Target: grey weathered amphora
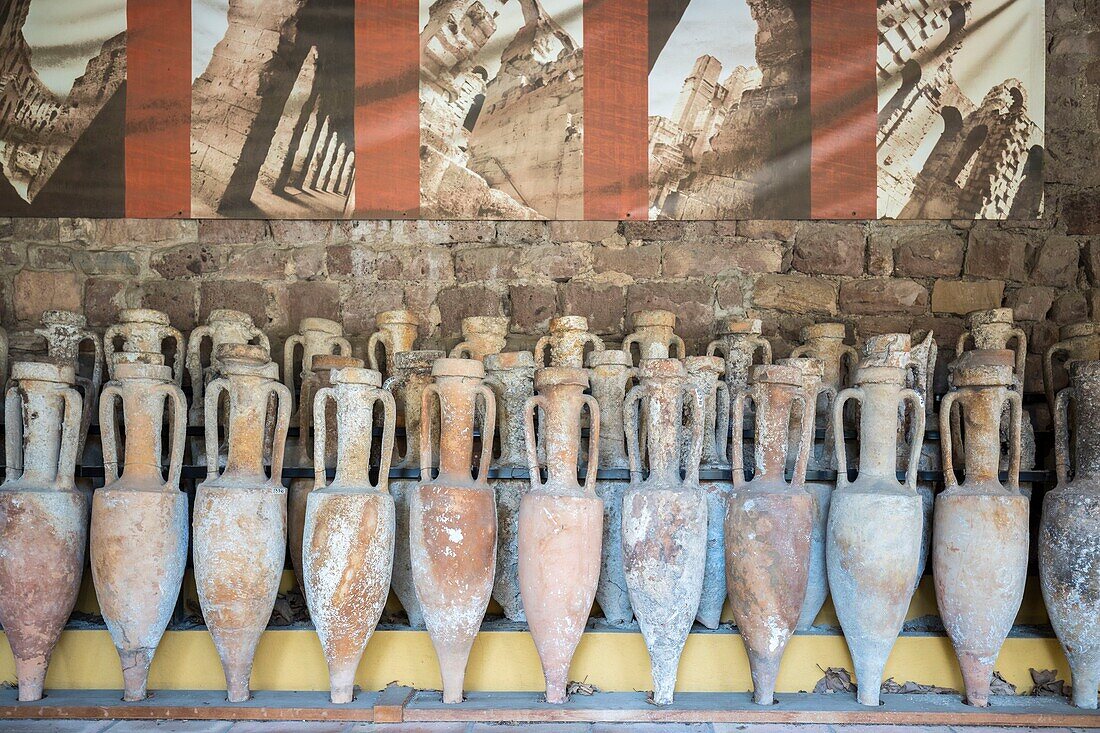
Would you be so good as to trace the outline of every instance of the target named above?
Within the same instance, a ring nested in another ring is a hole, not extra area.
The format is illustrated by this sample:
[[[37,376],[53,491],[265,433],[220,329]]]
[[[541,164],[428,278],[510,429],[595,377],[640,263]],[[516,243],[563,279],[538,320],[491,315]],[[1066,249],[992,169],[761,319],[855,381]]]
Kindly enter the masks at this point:
[[[584,369],[569,367],[547,367],[537,371],[535,379],[538,395],[527,400],[525,411],[526,454],[530,473],[531,490],[523,496],[519,513],[519,583],[529,628],[541,661],[546,684],[546,701],[553,704],[566,702],[569,667],[591,611],[600,574],[603,514],[602,501],[595,495],[596,461],[589,461],[583,487],[579,482],[582,409],[589,408],[589,455],[596,454],[600,429],[598,404],[592,396],[583,394],[589,382]],[[546,456],[547,480],[541,481],[534,418],[537,407],[544,417],[540,430]]]
[[[760,351],[760,364],[771,364],[773,356],[771,345],[762,335],[762,322],[757,319],[729,319],[718,328],[718,338],[708,344],[707,355],[722,355],[725,360],[725,381],[732,394],[747,386],[750,370],[756,359],[756,352]]]
[[[426,626],[438,659],[443,685],[443,703],[460,703],[463,698],[463,683],[469,654],[491,597],[496,561],[496,500],[486,480],[492,451],[496,409],[494,394],[483,382],[484,368],[479,360],[450,358],[437,360],[432,367],[434,382],[423,390],[421,429],[421,482],[410,494],[410,546],[414,584]],[[436,402],[440,416],[438,473],[433,479],[431,461],[433,438],[429,416]],[[476,478],[472,473],[475,416],[481,417],[481,452]]]
[[[103,343],[98,334],[88,329],[85,316],[68,311],[50,310],[42,314],[40,327],[33,331],[46,341],[48,358],[55,364],[74,367],[75,384],[83,392],[83,412],[80,428],[78,456],[83,454],[89,427],[97,405],[99,393],[102,386],[104,362]],[[89,341],[93,347],[93,360],[89,370],[80,360],[80,345]]]
[[[1073,361],[1082,360],[1092,361],[1100,359],[1100,322],[1083,322],[1061,326],[1059,333],[1059,341],[1048,348],[1043,356],[1043,379],[1049,408],[1053,414],[1055,410],[1055,396],[1056,378],[1055,367],[1056,359],[1068,370]]]
[[[329,319],[314,317],[301,318],[298,332],[288,337],[284,343],[283,354],[283,382],[294,395],[313,367],[314,358],[321,355],[337,355],[352,357],[351,343],[344,336],[342,325]],[[295,412],[299,409],[296,403]]]
[[[1057,394],[1055,411],[1057,486],[1045,495],[1038,537],[1038,557],[1041,588],[1051,623],[1068,660],[1072,674],[1073,703],[1079,707],[1096,710],[1100,677],[1100,519],[1100,397],[1100,360],[1078,360],[1069,366],[1071,385]]]
[[[703,439],[703,398],[686,388],[686,370],[678,359],[646,359],[639,368],[639,383],[628,393],[624,405],[631,483],[623,498],[622,521],[623,560],[631,604],[650,656],[653,685],[653,702],[658,705],[672,704],[680,656],[700,603],[707,545],[707,501],[699,486],[699,468]],[[690,400],[692,440],[687,475],[681,479],[681,444],[679,436],[686,397]],[[647,430],[648,475],[643,480],[639,431],[639,413],[645,418]]]
[[[470,316],[462,319],[461,330],[463,340],[450,350],[449,356],[453,358],[466,358],[481,361],[489,354],[499,353],[505,349],[509,327],[509,319],[505,317],[481,316]]]
[[[493,390],[496,400],[496,423],[500,450],[489,466],[500,474],[510,474],[517,470],[527,470],[527,460],[524,444],[524,412],[527,401],[534,393],[535,358],[530,351],[489,354],[484,360],[486,375],[485,384]],[[518,538],[520,503],[530,484],[528,478],[517,478],[510,475],[499,475],[489,481],[497,502],[497,553],[493,598],[500,604],[508,620],[520,622],[525,620],[518,575],[519,553]]]
[[[311,617],[321,642],[330,676],[330,698],[333,703],[352,702],[356,669],[381,616],[388,595],[393,553],[395,524],[394,505],[387,489],[396,413],[393,395],[381,388],[381,375],[376,370],[348,367],[332,372],[332,386],[318,389],[314,397],[314,489],[307,498],[303,545],[303,585]],[[337,454],[336,473],[331,483],[327,483],[328,404],[335,402]],[[369,474],[375,410],[383,412],[381,456],[377,482],[372,483]]]
[[[825,552],[827,522],[835,481],[815,480],[804,480],[803,487],[814,499],[814,512],[810,544],[810,560],[804,600],[795,631],[803,631],[811,628],[821,610],[828,595],[828,581]],[[823,362],[817,358],[797,357],[776,360],[779,365],[796,368],[802,375],[802,385],[805,392],[816,405],[815,412],[819,412],[823,403],[829,407],[829,415],[837,394],[832,387],[823,387],[822,382],[824,371]],[[825,430],[825,443],[819,446],[812,439],[808,451],[807,471],[827,470],[836,464],[831,430]],[[800,418],[791,422],[791,444],[796,441],[802,429],[802,422]],[[788,468],[793,469],[797,466],[795,455],[790,455],[787,460]],[[815,418],[814,425],[820,421]]]
[[[844,323],[818,323],[803,327],[800,334],[803,343],[791,351],[790,358],[814,358],[820,360],[822,367],[821,385],[825,391],[818,396],[817,422],[819,427],[829,428],[831,424],[831,409],[832,401],[840,390],[847,387],[858,365],[859,353],[854,347],[845,343],[846,329]],[[827,452],[831,455],[832,442],[831,436],[827,434],[826,439]]]
[[[605,348],[602,339],[588,330],[588,320],[584,316],[571,316],[552,317],[549,324],[549,334],[540,338],[534,349],[535,362],[539,367],[546,366],[577,368],[583,368],[586,348],[591,346],[592,351],[599,352]]]
[[[865,357],[856,374],[856,387],[842,390],[833,408],[834,442],[840,469],[833,494],[827,530],[826,553],[830,592],[855,668],[860,704],[878,706],[883,669],[903,624],[917,578],[923,519],[921,499],[915,488],[921,439],[912,443],[905,483],[899,483],[896,476],[899,409],[904,401],[909,401],[914,424],[908,434],[918,438],[924,435],[925,412],[918,393],[904,387],[909,357],[909,336],[895,333],[881,338],[874,355]],[[860,404],[860,451],[858,476],[854,482],[848,482],[842,418],[845,402],[854,399]]]
[[[405,448],[393,462],[392,466],[411,478],[392,479],[389,484],[389,491],[395,503],[395,543],[391,587],[406,613],[410,627],[424,628],[424,620],[416,594],[412,574],[412,564],[409,543],[410,530],[409,519],[409,504],[411,493],[419,484],[421,452],[420,444],[423,394],[426,387],[432,383],[431,369],[435,361],[445,357],[445,352],[434,350],[418,350],[395,353],[395,374],[382,385],[391,392],[400,403],[397,411],[405,417]],[[431,435],[439,435],[439,412],[433,408],[426,416],[431,422]],[[439,451],[433,451],[432,456],[437,457]]]
[[[772,705],[782,655],[798,621],[803,604],[809,571],[811,538],[814,516],[814,497],[805,490],[804,483],[813,431],[813,418],[816,396],[806,393],[804,372],[793,366],[765,365],[752,368],[751,386],[737,394],[732,412],[735,425],[743,422],[746,399],[755,403],[755,475],[746,483],[741,460],[742,433],[738,430],[733,436],[733,481],[735,486],[726,515],[726,570],[731,608],[747,652],[753,684],[754,703]],[[784,477],[791,448],[797,457],[790,483]],[[790,424],[796,414],[801,431],[792,447],[790,440]]]
[[[293,398],[287,387],[278,380],[278,369],[262,346],[231,344],[221,346],[217,355],[221,376],[210,382],[205,393],[207,477],[197,488],[194,504],[193,539],[195,577],[200,607],[224,668],[229,702],[246,702],[250,697],[249,682],[255,649],[271,615],[284,565],[286,546],[286,491],[281,482],[284,449]],[[224,391],[229,401],[228,455],[224,471],[218,471],[218,401]],[[265,437],[269,436],[272,445],[270,476],[264,467]],[[276,403],[274,421],[268,405]]]
[[[387,378],[395,376],[395,354],[412,351],[415,347],[420,321],[416,314],[408,310],[393,310],[379,313],[374,317],[377,329],[369,338],[366,345],[367,361],[371,369],[379,371]],[[379,359],[379,350],[383,352]]]
[[[215,363],[223,345],[242,345],[255,343],[262,347],[265,354],[270,353],[270,343],[266,335],[254,325],[250,316],[242,312],[229,309],[216,309],[211,312],[206,323],[193,329],[187,344],[185,364],[189,374],[192,392],[189,420],[190,425],[204,425],[205,395],[206,384],[216,376]],[[209,340],[209,361],[204,362],[202,345]]]
[[[154,309],[121,309],[118,322],[106,329],[103,340],[109,377],[114,380],[115,353],[133,354],[132,360],[145,361],[156,364],[166,362],[165,352],[165,342],[173,342],[172,374],[176,385],[182,384],[186,342],[181,332],[170,325],[168,315]]]
[[[9,372],[9,338],[6,330],[0,327],[0,384],[6,385],[8,380]]]
[[[88,507],[86,495],[76,489],[74,480],[82,413],[82,398],[74,387],[75,375],[72,366],[49,363],[15,362],[5,396],[6,473],[0,489],[0,619],[14,658],[19,701],[41,700],[48,663],[76,601],[82,575],[88,528]]]
[[[604,350],[590,353],[587,358],[591,394],[597,400],[600,410],[600,429],[597,463],[599,469],[625,470],[629,467],[625,439],[623,404],[628,388],[636,374],[629,354],[621,350]],[[601,567],[596,599],[607,622],[617,625],[628,624],[633,619],[623,566],[622,521],[622,495],[629,482],[625,480],[597,479],[595,492],[603,502],[604,514]]]
[[[188,544],[188,499],[179,487],[186,435],[186,401],[170,367],[160,363],[125,363],[125,353],[115,355],[114,378],[104,387],[100,401],[100,422],[104,457],[105,485],[93,493],[90,546],[92,575],[101,612],[122,663],[125,701],[145,699],[150,664],[173,612],[179,594],[186,565]],[[125,462],[120,475],[116,403],[120,402],[125,434]],[[169,444],[167,481],[161,471],[163,443]],[[164,418],[167,410],[171,416],[166,435]]]
[[[634,329],[622,342],[622,350],[630,355],[635,346],[639,353],[638,362],[650,359],[668,358],[673,355],[677,358],[683,358],[686,354],[685,346],[682,338],[675,334],[676,315],[670,311],[660,310],[641,310],[633,313],[631,317]]]
[[[953,370],[953,389],[944,396],[940,406],[941,451],[946,489],[936,497],[932,557],[937,606],[961,667],[968,703],[979,707],[988,706],[994,663],[1020,609],[1027,574],[1030,502],[1018,489],[1022,403],[1013,375],[1013,353],[1008,350],[980,350],[964,351]],[[959,484],[954,473],[950,416],[955,407],[964,427],[965,479]],[[1009,464],[1007,485],[1000,483],[999,474],[1001,449],[1000,426],[1004,404],[1010,405]]]
[[[687,375],[687,388],[702,397],[704,405],[703,416],[703,445],[700,468],[710,470],[728,470],[731,466],[726,454],[729,432],[730,396],[725,383],[720,379],[724,372],[724,360],[716,356],[690,356],[683,359]],[[733,490],[734,484],[725,480],[701,479],[700,485],[707,498],[708,510],[708,528],[707,551],[702,594],[696,620],[706,628],[718,629],[726,597],[725,542],[724,522],[729,497]],[[686,429],[681,432],[681,457],[684,463],[683,470],[689,470],[691,433]]]
[[[337,427],[336,406],[331,402],[326,402],[327,417],[320,423],[315,419],[313,406],[317,392],[332,385],[331,377],[335,370],[349,368],[363,368],[363,361],[350,356],[325,354],[316,354],[311,359],[312,368],[303,375],[298,402],[297,419],[300,428],[295,459],[300,466],[308,466],[316,460],[313,451],[315,443],[313,436],[317,424],[324,424],[328,433],[324,443],[327,453],[324,459],[326,468],[337,469]],[[302,568],[303,536],[308,495],[314,489],[314,478],[296,477],[289,480],[287,498],[287,527],[288,543],[293,570],[300,586],[304,589]]]

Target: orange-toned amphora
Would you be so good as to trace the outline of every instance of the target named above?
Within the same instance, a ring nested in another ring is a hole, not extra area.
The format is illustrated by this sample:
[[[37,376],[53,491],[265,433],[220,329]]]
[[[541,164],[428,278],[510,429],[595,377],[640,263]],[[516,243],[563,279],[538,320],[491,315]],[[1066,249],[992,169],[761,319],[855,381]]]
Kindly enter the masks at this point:
[[[193,425],[204,425],[205,402],[204,395],[206,384],[217,376],[217,359],[223,345],[243,345],[255,342],[262,348],[265,356],[269,355],[270,345],[268,337],[256,327],[248,314],[230,309],[215,309],[210,313],[206,324],[197,327],[191,331],[187,344],[185,364],[189,373],[192,390],[192,398],[188,422]],[[204,364],[203,341],[209,341],[209,362]]]
[[[6,477],[0,488],[0,619],[14,658],[19,701],[41,700],[48,663],[76,601],[82,575],[88,524],[87,496],[76,489],[74,477],[83,407],[72,366],[49,363],[15,362],[5,398]]]
[[[937,604],[945,628],[952,641],[962,672],[967,702],[978,707],[987,707],[995,661],[1013,625],[1022,601],[1028,562],[1030,500],[1020,492],[1018,479],[1021,453],[1022,400],[1013,375],[1014,356],[1012,351],[981,349],[963,352],[953,368],[953,389],[945,395],[940,406],[941,446],[945,488],[935,499],[932,558]],[[965,479],[960,485],[954,473],[953,440],[950,422],[953,406],[960,415],[965,455]],[[998,477],[1001,452],[1000,428],[1005,404],[1010,406],[1008,485],[1003,485]]]
[[[249,682],[255,649],[271,615],[284,565],[286,546],[286,491],[280,480],[292,399],[288,388],[278,380],[278,366],[269,360],[265,347],[249,345],[225,345],[217,353],[221,376],[208,384],[205,397],[207,479],[197,487],[194,506],[193,535],[195,577],[200,606],[223,666],[230,703],[249,700]],[[225,470],[218,474],[218,402],[224,391],[229,401],[228,454]],[[271,435],[271,475],[264,470],[265,437]],[[273,425],[269,406],[273,399],[277,406]]]
[[[175,384],[182,384],[186,343],[182,333],[170,325],[168,315],[159,310],[135,308],[120,310],[119,322],[106,329],[103,342],[109,377],[114,380],[115,354],[122,353],[136,355],[129,361],[147,361],[155,364],[164,363],[164,341],[172,341],[174,350],[172,372]],[[159,355],[161,360],[155,359]]]
[[[180,591],[188,554],[188,503],[186,494],[180,490],[180,476],[186,433],[187,404],[170,368],[162,363],[124,363],[125,353],[115,355],[113,378],[104,388],[99,402],[106,486],[93,492],[90,553],[92,573],[100,609],[120,657],[124,682],[124,700],[135,701],[145,699],[150,664],[173,612]],[[121,401],[125,431],[125,466],[119,476],[116,412],[116,402]],[[171,414],[167,481],[161,471],[164,419],[166,407]]]
[[[379,620],[388,595],[394,547],[394,503],[387,490],[395,422],[395,403],[392,394],[382,389],[380,372],[361,368],[341,368],[331,374],[332,387],[320,388],[314,396],[314,490],[307,496],[303,548],[303,585],[311,616],[321,642],[330,676],[330,698],[333,703],[352,702],[356,669]],[[335,479],[326,486],[326,402],[336,402],[337,465]],[[381,460],[377,483],[370,482],[369,471],[376,404],[383,408]]]
[[[410,507],[410,551],[416,595],[440,665],[444,703],[462,702],[465,671],[472,644],[479,630],[493,587],[496,559],[497,532],[495,496],[486,480],[492,452],[496,409],[493,391],[483,383],[484,367],[477,359],[437,359],[432,368],[434,383],[423,390],[421,412],[421,482],[412,492]],[[432,426],[433,396],[440,407],[439,472],[432,478]],[[476,479],[471,473],[475,415],[482,416],[481,452]]]
[[[748,655],[755,703],[772,705],[781,659],[799,618],[807,586],[815,508],[813,496],[806,491],[804,484],[813,431],[816,394],[810,397],[804,389],[805,375],[795,366],[767,365],[751,369],[751,387],[736,395],[733,411],[734,425],[743,424],[746,397],[755,404],[755,475],[746,483],[742,465],[742,430],[734,431],[732,451],[734,491],[730,497],[725,522],[726,574],[732,611]],[[796,447],[797,457],[791,482],[785,480],[792,417],[798,414],[801,431]]]
[[[596,460],[589,460],[583,487],[578,482],[582,409],[587,405],[590,419],[588,456],[597,456],[599,429],[599,405],[594,397],[583,394],[589,383],[584,368],[549,367],[538,370],[535,379],[538,395],[529,399],[525,410],[527,455],[530,471],[531,490],[521,500],[519,516],[519,584],[528,623],[542,664],[546,685],[546,701],[564,704],[570,664],[591,611],[600,574],[603,522],[603,501],[595,494]],[[538,460],[534,415],[539,407],[545,417],[541,429],[547,464],[547,480],[542,482]]]
[[[288,337],[284,343],[283,356],[283,382],[293,394],[314,367],[314,358],[321,355],[338,355],[346,357],[352,357],[352,348],[348,339],[344,337],[342,325],[329,319],[314,317],[306,317],[299,322],[299,332]],[[299,361],[297,354],[300,349],[301,355]],[[295,412],[299,409],[296,405]]]

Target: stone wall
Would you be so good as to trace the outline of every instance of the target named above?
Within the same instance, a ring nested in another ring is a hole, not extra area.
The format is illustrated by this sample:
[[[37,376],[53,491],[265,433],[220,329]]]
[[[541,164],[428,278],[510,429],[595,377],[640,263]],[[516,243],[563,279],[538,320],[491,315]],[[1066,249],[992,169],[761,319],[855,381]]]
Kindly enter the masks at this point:
[[[1032,390],[1038,390],[1038,355],[1055,339],[1058,325],[1100,315],[1100,5],[1086,0],[1059,0],[1048,4],[1047,152],[1044,219],[1036,221],[978,222],[784,222],[770,221],[676,222],[315,222],[222,220],[182,221],[60,219],[0,219],[0,308],[16,349],[34,345],[28,334],[45,308],[84,310],[97,328],[112,323],[121,307],[142,305],[167,311],[176,325],[188,330],[219,306],[248,311],[276,342],[294,330],[300,317],[314,315],[340,319],[353,335],[368,335],[377,311],[406,306],[425,315],[424,345],[456,342],[460,317],[478,314],[510,314],[517,347],[532,344],[556,312],[587,315],[598,333],[616,337],[629,327],[629,313],[644,307],[670,308],[680,315],[680,331],[694,354],[705,347],[717,318],[750,314],[763,318],[778,355],[786,353],[804,323],[829,319],[849,323],[855,340],[885,331],[934,328],[943,347],[954,344],[966,311],[1003,304],[1014,307],[1030,338]]]

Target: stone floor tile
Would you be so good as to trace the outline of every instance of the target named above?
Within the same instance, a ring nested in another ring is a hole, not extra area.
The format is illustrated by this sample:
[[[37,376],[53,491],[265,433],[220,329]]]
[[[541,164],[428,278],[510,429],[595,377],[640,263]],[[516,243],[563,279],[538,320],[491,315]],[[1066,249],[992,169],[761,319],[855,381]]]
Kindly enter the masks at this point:
[[[712,723],[713,733],[832,733],[830,726],[823,724],[756,724],[734,723]]]
[[[597,723],[592,725],[592,733],[711,733],[713,727],[708,723]]]
[[[468,733],[590,733],[592,729],[591,723],[575,722],[548,722],[544,723],[475,723],[470,726]]]
[[[229,721],[118,721],[103,731],[105,733],[228,733],[233,723]]]
[[[306,722],[284,721],[240,721],[232,725],[227,733],[343,733],[349,729],[351,723],[340,721],[320,721]]]
[[[0,730],[4,733],[103,733],[114,721],[55,720],[7,720],[0,722]]]
[[[463,722],[431,723],[405,722],[404,723],[382,724],[363,723],[355,724],[348,728],[347,733],[467,733],[470,724]]]

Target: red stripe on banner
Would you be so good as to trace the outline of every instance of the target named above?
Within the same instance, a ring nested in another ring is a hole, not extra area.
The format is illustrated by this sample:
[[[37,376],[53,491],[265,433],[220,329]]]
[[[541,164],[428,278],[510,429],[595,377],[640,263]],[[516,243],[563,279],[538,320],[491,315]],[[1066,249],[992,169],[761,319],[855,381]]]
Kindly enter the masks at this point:
[[[648,194],[648,0],[583,0],[584,86],[584,216],[590,220],[647,219]]]
[[[125,144],[125,212],[127,217],[181,217],[190,215],[191,2],[192,0],[127,0],[127,66]]]
[[[355,0],[355,136],[356,140],[355,211],[357,216],[384,218],[416,218],[419,210],[419,0]]]
[[[876,69],[877,15],[876,0],[811,0],[811,113],[813,126],[811,161],[811,217],[815,219],[844,218],[876,218],[877,163],[876,154],[877,98]]]

